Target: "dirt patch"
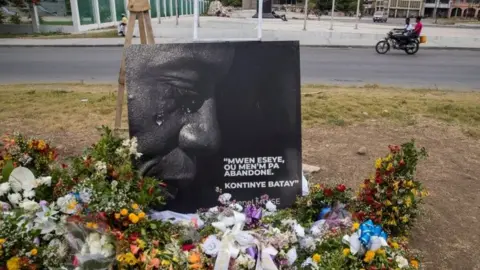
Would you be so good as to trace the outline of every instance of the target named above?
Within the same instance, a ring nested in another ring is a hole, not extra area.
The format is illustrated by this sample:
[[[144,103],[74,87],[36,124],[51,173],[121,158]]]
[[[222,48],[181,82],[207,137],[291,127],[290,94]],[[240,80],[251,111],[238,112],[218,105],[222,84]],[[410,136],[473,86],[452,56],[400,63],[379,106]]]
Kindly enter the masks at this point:
[[[425,265],[430,269],[480,269],[480,251],[476,245],[480,240],[480,228],[477,224],[480,214],[480,135],[480,93],[468,93],[421,90],[388,89],[371,86],[350,88],[321,86],[308,86],[303,88],[302,107],[303,129],[303,154],[305,163],[321,166],[321,171],[313,176],[312,181],[324,183],[344,183],[353,188],[357,188],[360,182],[373,171],[374,158],[385,155],[388,144],[400,144],[414,138],[420,146],[426,147],[430,155],[429,159],[419,164],[418,178],[423,180],[430,193],[421,216],[411,238],[412,247],[423,252]],[[99,139],[97,129],[102,125],[113,126],[116,100],[116,85],[94,85],[72,84],[38,85],[14,85],[0,86],[0,134],[18,131],[30,136],[45,138],[60,146],[62,156],[80,154],[84,148]],[[367,149],[366,155],[356,155],[357,150],[364,145]],[[122,127],[127,127],[126,109],[123,111]]]
[[[373,172],[375,158],[382,156],[388,151],[387,144],[400,144],[414,138],[419,146],[426,147],[429,154],[428,160],[420,163],[417,177],[423,181],[430,192],[423,209],[424,213],[419,219],[412,233],[411,242],[412,248],[422,251],[427,269],[480,269],[480,251],[476,246],[480,238],[480,229],[477,225],[480,216],[480,141],[467,136],[457,127],[430,120],[420,120],[416,125],[403,127],[383,122],[372,122],[344,127],[323,126],[304,129],[303,138],[303,149],[304,161],[309,164],[320,166],[322,170],[313,176],[313,181],[324,183],[345,183],[356,190],[362,180]],[[363,156],[355,154],[361,146],[367,147],[367,154]]]

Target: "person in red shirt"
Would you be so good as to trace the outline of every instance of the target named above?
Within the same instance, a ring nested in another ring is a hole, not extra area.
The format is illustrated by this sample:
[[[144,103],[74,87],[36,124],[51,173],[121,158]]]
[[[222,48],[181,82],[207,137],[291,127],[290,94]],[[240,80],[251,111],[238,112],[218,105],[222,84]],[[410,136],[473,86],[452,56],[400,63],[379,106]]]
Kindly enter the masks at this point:
[[[413,31],[413,34],[415,37],[419,37],[421,33],[423,26],[423,25],[421,21],[421,17],[419,16],[418,16],[416,18],[416,23],[415,27]]]

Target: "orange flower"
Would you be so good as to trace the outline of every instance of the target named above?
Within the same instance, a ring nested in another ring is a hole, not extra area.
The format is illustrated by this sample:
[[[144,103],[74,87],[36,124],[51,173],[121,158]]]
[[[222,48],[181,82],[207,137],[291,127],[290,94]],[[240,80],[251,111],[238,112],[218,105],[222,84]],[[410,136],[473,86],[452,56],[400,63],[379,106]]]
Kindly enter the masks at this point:
[[[189,265],[189,269],[200,269],[202,268],[202,264],[200,263],[194,263],[196,264]]]
[[[130,250],[133,254],[137,254],[140,249],[138,246],[134,245],[130,245]]]
[[[191,253],[188,257],[188,259],[189,263],[194,264],[199,264],[201,260],[200,255],[198,252],[191,252]]]
[[[155,268],[159,268],[160,263],[160,259],[156,258],[155,258],[151,260],[149,264],[149,267]]]

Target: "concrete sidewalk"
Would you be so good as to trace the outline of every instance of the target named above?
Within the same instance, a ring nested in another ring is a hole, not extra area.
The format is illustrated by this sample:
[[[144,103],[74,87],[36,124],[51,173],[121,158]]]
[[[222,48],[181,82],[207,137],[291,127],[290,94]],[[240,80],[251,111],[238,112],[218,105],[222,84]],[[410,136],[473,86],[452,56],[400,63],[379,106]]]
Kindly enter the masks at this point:
[[[354,29],[355,22],[344,22],[334,21],[333,30],[329,30],[331,21],[307,21],[307,30],[303,32],[303,22],[298,20],[285,22],[278,20],[264,20],[263,25],[263,40],[267,41],[288,40],[299,40],[301,46],[338,47],[373,47],[379,40],[383,39],[392,26],[366,23],[359,23],[358,29]],[[244,39],[255,40],[257,36],[257,19],[233,18],[200,17],[200,25],[198,35],[200,40],[235,40]],[[422,49],[471,49],[480,50],[480,29],[429,28],[425,26],[422,34],[427,35],[428,43],[421,45]],[[0,46],[77,46],[81,47],[100,46],[123,46],[124,38],[83,38],[61,39],[40,39],[0,39]],[[160,25],[155,20],[153,24],[156,43],[170,43],[193,42],[193,17],[181,17],[177,26],[173,18],[163,19]],[[139,39],[135,37],[134,44],[139,43]],[[134,34],[138,37],[138,28]]]

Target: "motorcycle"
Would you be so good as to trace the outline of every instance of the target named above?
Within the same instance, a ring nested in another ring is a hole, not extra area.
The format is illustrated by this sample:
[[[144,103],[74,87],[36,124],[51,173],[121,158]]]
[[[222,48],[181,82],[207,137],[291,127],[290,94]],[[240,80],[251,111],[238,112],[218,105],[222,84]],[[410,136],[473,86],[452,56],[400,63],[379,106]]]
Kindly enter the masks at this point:
[[[407,54],[412,55],[418,52],[420,43],[425,43],[426,39],[424,36],[418,38],[416,37],[409,37],[406,43],[402,42],[397,37],[398,34],[402,34],[399,29],[394,29],[388,33],[384,40],[379,41],[376,45],[375,49],[378,54],[385,54],[392,48],[398,50],[404,50]]]

